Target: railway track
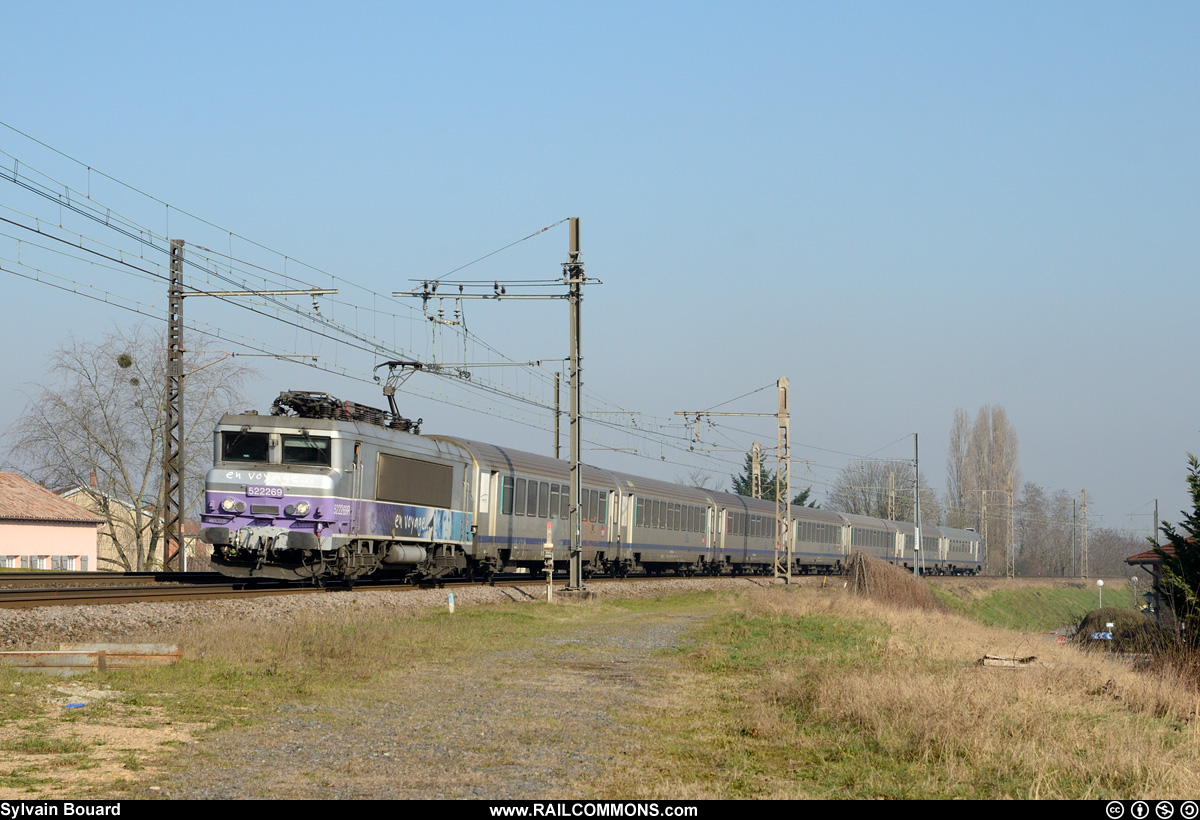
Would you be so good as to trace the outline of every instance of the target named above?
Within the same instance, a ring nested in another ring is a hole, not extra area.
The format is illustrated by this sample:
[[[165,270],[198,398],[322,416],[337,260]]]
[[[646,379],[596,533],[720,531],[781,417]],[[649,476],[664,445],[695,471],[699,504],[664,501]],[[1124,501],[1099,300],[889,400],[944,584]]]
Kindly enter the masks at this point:
[[[124,586],[79,587],[73,586],[51,587],[31,587],[0,589],[0,608],[27,608],[49,606],[74,606],[147,602],[172,602],[237,597],[255,597],[286,594],[300,594],[327,591],[318,587],[250,586],[244,583],[211,583],[191,585]]]
[[[228,583],[228,577],[215,572],[162,572],[60,571],[21,571],[17,572],[0,572],[0,590],[14,588],[49,587],[117,586],[135,584],[213,584]]]
[[[102,581],[100,586],[83,586],[64,584],[49,587],[44,584],[61,582],[64,573],[29,573],[19,582],[10,584],[7,577],[0,580],[0,608],[17,609],[51,606],[77,606],[150,602],[173,602],[335,592],[348,590],[343,586],[322,587],[255,580],[233,580],[216,573],[195,573],[190,575],[203,576],[185,581],[181,578],[185,573],[95,573],[103,579],[86,578],[79,581]],[[411,585],[399,579],[373,578],[359,581],[351,588],[357,591],[386,590],[412,590],[431,587],[448,588],[479,586],[479,582],[462,579],[446,579],[435,584]],[[515,575],[495,579],[494,586],[545,588],[545,578]],[[624,579],[596,577],[587,583],[616,583],[661,580],[654,576],[634,576]],[[555,574],[555,585],[568,580],[565,574]],[[129,584],[130,580],[160,581],[156,583]],[[91,573],[68,573],[74,577]],[[156,576],[167,576],[166,582]]]

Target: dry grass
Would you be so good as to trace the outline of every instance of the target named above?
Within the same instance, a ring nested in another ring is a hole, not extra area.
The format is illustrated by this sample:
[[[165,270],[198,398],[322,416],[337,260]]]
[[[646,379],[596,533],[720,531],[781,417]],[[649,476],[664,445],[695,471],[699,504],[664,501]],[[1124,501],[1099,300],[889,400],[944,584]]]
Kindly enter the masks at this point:
[[[1169,632],[1159,627],[1141,613],[1132,610],[1106,607],[1088,613],[1081,622],[1073,640],[1076,646],[1086,651],[1095,651],[1119,653],[1132,653],[1158,656],[1167,653],[1178,653],[1182,648],[1176,638]],[[1096,633],[1111,634],[1111,639],[1092,638]]]
[[[947,614],[899,609],[845,594],[769,590],[748,595],[743,608],[693,652],[687,678],[661,695],[655,741],[640,754],[642,782],[635,795],[692,798],[1080,798],[1187,797],[1200,781],[1200,723],[1195,695],[1176,678],[1142,674],[1112,658],[1086,654],[1030,636],[987,627]],[[975,666],[975,660],[987,654],[1038,655],[1042,665],[1018,670]]]
[[[856,552],[847,563],[843,574],[848,578],[848,587],[852,594],[895,607],[943,612],[946,608],[930,591],[928,586],[913,574],[886,562],[869,556],[862,552]]]

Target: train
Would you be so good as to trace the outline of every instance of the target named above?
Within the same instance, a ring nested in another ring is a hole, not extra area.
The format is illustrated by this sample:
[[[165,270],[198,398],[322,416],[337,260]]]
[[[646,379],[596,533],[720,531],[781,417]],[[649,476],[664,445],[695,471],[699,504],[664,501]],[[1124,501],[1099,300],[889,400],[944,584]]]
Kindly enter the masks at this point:
[[[418,423],[388,412],[314,392],[285,391],[266,415],[251,411],[223,416],[214,430],[214,466],[206,473],[200,539],[211,546],[212,565],[225,575],[320,583],[354,581],[375,574],[399,574],[415,584],[455,577],[490,579],[502,571],[538,571],[546,565],[545,544],[551,543],[555,569],[566,569],[570,559],[570,462],[458,437],[421,434]],[[581,541],[583,574],[774,574],[776,503],[607,470],[581,464]],[[789,533],[792,549],[791,574],[836,573],[859,550],[911,571],[917,557],[922,574],[969,575],[981,570],[981,539],[976,531],[922,525],[920,550],[914,551],[914,524],[791,505]]]

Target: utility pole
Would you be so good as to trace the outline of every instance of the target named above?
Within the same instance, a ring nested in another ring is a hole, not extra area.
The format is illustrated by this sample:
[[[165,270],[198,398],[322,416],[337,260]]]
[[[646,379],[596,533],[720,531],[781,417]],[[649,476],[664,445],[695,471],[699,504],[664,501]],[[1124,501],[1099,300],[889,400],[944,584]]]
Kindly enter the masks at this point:
[[[1008,577],[1015,578],[1015,559],[1016,553],[1014,523],[1013,484],[1013,477],[1011,469],[1008,476],[1008,495],[1010,516],[1009,517],[1009,542]]]
[[[890,471],[888,485],[888,520],[896,521],[895,506],[895,491],[894,480],[895,476],[894,471]]]
[[[162,504],[164,528],[164,570],[169,570],[167,550],[173,539],[179,559],[178,571],[186,571],[186,552],[183,539],[184,445],[183,400],[184,377],[190,374],[184,372],[183,321],[184,298],[195,296],[232,297],[236,296],[311,295],[337,294],[337,289],[263,290],[205,292],[199,291],[183,292],[183,256],[184,240],[172,239],[170,243],[170,264],[166,383],[167,388],[165,417]]]
[[[1082,577],[1089,577],[1089,559],[1087,537],[1087,517],[1086,488],[1082,492],[1082,541],[1081,545],[1082,567]]]
[[[507,299],[539,300],[544,299],[567,299],[570,306],[570,418],[569,422],[571,494],[569,509],[569,524],[571,532],[570,563],[570,577],[567,590],[578,591],[583,589],[582,579],[581,460],[582,449],[581,422],[582,359],[581,352],[581,307],[583,295],[583,285],[590,282],[585,275],[580,246],[580,219],[572,216],[569,220],[569,248],[566,262],[562,263],[562,282],[568,286],[567,294],[510,295],[496,283],[492,294],[465,294],[460,291],[453,299],[480,299],[500,301]],[[436,296],[438,280],[424,282],[425,289],[391,293],[393,297],[419,298],[427,300]]]
[[[914,576],[919,578],[919,562],[921,541],[920,530],[919,476],[919,461],[918,434],[914,433],[914,568]]]
[[[987,504],[986,499],[986,489],[981,489],[981,521],[983,532],[984,554],[984,571],[990,570],[988,563],[988,546],[990,542],[988,534]]]
[[[183,501],[184,430],[183,419],[183,299],[182,285],[183,240],[172,239],[170,243],[170,264],[166,381],[166,404],[164,446],[162,503],[163,529],[163,571],[170,569],[168,551],[173,539],[180,559],[177,565],[180,571],[187,571],[182,528],[184,506]]]
[[[555,372],[554,377],[554,446],[553,451],[555,460],[560,459],[560,420],[561,416],[560,403],[560,373]]]
[[[756,499],[762,499],[761,476],[761,444],[755,440],[752,445],[752,458],[751,489],[752,497]]]
[[[774,417],[777,421],[776,519],[775,557],[774,574],[776,583],[790,583],[793,554],[789,510],[791,493],[790,474],[790,418],[788,406],[789,380],[785,376],[777,381],[778,395],[777,413],[773,414],[753,413],[715,413],[707,411],[676,411],[674,415],[695,416],[698,430],[700,416]],[[753,472],[757,477],[758,469],[752,465]],[[755,446],[761,448],[756,441]]]
[[[785,376],[778,381],[777,444],[776,497],[776,527],[774,572],[775,582],[790,584],[793,555],[793,540],[790,533],[790,522],[789,507],[791,499],[790,468],[790,436],[789,381]]]
[[[569,289],[570,317],[570,362],[571,384],[570,413],[571,491],[570,518],[571,534],[569,590],[583,590],[582,576],[581,463],[582,446],[580,417],[582,376],[581,371],[581,319],[582,287],[585,279],[581,257],[579,217],[572,217],[569,223],[569,249],[567,262],[563,263],[563,278]]]

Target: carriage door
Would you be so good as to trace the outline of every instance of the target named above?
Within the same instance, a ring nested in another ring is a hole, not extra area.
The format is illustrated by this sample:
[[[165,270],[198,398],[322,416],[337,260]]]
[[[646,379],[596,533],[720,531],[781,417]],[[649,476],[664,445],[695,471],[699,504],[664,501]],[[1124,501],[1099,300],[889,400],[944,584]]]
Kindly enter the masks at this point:
[[[599,540],[598,549],[604,552],[606,557],[611,557],[610,547],[613,541],[613,522],[618,520],[615,507],[619,507],[619,497],[605,488],[597,492],[598,507],[595,512],[599,528]]]
[[[716,554],[716,537],[715,533],[716,514],[712,507],[701,507],[703,518],[700,523],[700,537],[704,539],[702,546],[704,547],[709,563],[720,561],[720,556]]]
[[[363,476],[364,467],[361,458],[361,441],[355,441],[354,445],[353,468],[353,477],[351,483],[350,526],[350,534],[355,535],[359,534],[360,523]]]

